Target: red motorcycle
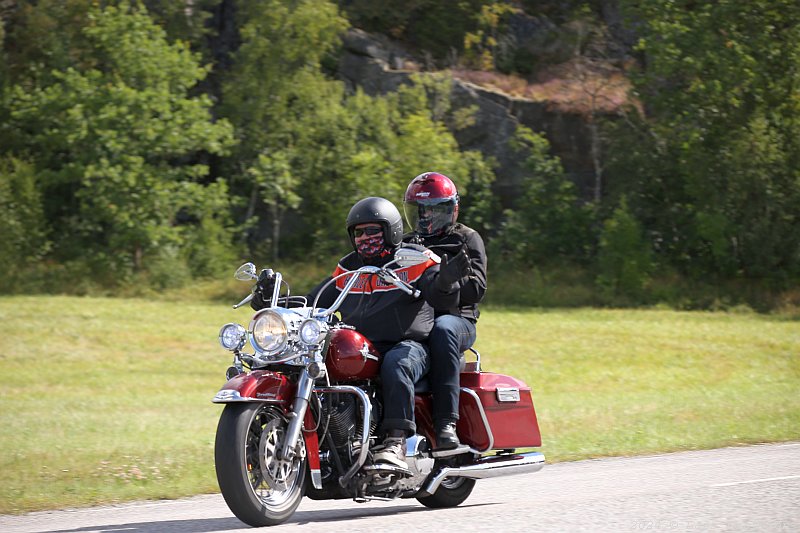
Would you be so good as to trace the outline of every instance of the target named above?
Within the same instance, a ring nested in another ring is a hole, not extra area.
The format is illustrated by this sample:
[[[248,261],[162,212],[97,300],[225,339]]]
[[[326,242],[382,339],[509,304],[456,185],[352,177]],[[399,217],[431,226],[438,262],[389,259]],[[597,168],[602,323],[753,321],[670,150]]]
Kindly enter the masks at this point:
[[[415,405],[416,434],[406,440],[406,469],[372,461],[372,451],[382,443],[375,433],[383,415],[379,375],[381,355],[355,328],[336,321],[334,314],[352,288],[366,276],[374,276],[418,297],[418,293],[391,269],[424,262],[428,256],[408,250],[403,250],[384,268],[366,266],[338,277],[350,277],[337,299],[328,310],[310,306],[304,297],[281,296],[282,276],[276,272],[271,307],[256,312],[247,329],[238,324],[227,324],[220,330],[220,344],[233,353],[234,362],[227,372],[228,381],[212,400],[225,405],[217,429],[215,448],[216,474],[224,500],[237,518],[252,526],[278,525],[291,517],[304,495],[312,499],[351,498],[359,502],[410,497],[431,508],[454,507],[464,502],[478,479],[540,471],[546,458],[539,452],[516,453],[515,449],[541,446],[541,437],[529,386],[513,377],[482,371],[478,352],[472,351],[473,361],[463,364],[457,432],[462,445],[456,449],[437,451],[430,398],[425,382],[418,384]],[[237,270],[235,277],[241,280],[258,280],[256,267],[248,262]],[[252,299],[252,293],[233,308],[243,306]],[[253,353],[241,351],[249,340]]]

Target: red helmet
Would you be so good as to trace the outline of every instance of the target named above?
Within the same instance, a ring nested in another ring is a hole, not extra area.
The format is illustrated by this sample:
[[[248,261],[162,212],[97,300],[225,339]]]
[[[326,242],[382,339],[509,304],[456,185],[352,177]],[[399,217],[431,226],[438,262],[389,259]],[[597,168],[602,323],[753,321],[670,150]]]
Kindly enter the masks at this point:
[[[408,186],[404,199],[404,212],[407,221],[412,230],[423,236],[430,236],[440,234],[447,230],[457,220],[459,196],[455,185],[451,179],[444,175],[436,172],[426,172],[415,177]]]

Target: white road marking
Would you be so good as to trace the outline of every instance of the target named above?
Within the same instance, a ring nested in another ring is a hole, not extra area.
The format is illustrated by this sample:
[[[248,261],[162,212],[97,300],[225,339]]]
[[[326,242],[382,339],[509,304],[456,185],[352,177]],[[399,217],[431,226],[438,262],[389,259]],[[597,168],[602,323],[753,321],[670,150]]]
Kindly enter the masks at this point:
[[[791,476],[787,476],[770,478],[765,478],[752,480],[742,481],[728,483],[716,484],[710,486],[712,487],[724,487],[738,485],[743,484],[747,484],[765,482],[792,479],[800,479],[800,475],[795,475]]]

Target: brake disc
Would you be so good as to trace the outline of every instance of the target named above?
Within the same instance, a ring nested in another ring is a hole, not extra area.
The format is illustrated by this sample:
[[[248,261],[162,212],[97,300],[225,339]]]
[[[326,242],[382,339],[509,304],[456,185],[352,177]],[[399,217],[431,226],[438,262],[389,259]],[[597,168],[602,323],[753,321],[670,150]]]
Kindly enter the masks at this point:
[[[260,470],[264,480],[272,490],[283,491],[287,490],[293,470],[292,466],[297,457],[289,460],[279,460],[276,455],[282,444],[285,434],[284,422],[277,418],[273,418],[264,427],[261,436],[259,446]]]

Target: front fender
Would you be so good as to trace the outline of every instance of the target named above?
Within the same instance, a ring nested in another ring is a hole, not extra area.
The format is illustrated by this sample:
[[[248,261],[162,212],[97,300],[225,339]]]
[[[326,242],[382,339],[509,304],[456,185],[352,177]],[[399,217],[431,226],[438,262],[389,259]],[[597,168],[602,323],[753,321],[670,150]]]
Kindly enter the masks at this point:
[[[255,370],[251,372],[240,374],[230,379],[213,398],[212,403],[258,402],[291,405],[296,393],[296,384],[290,381],[285,375],[267,370]]]

